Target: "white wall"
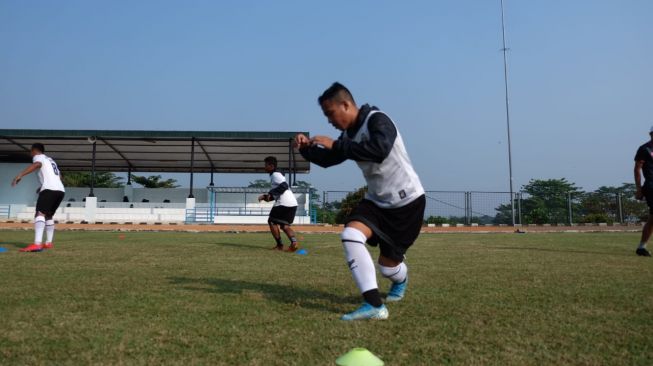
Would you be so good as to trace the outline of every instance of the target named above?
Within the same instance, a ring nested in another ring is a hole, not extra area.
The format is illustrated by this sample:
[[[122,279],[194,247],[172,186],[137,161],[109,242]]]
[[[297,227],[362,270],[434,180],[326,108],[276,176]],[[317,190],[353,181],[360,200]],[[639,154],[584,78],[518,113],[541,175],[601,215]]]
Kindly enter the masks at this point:
[[[0,204],[18,204],[35,205],[37,197],[36,189],[40,187],[40,183],[38,179],[37,173],[33,173],[23,178],[19,184],[15,187],[11,187],[11,182],[15,176],[30,165],[29,163],[20,164],[0,163]]]

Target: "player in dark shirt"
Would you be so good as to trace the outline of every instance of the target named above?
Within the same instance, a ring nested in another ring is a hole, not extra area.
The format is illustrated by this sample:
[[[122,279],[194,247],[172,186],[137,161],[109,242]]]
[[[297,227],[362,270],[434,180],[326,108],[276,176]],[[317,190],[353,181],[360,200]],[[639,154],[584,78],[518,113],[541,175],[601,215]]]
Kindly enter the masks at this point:
[[[639,200],[646,200],[649,210],[649,217],[643,228],[640,244],[636,250],[636,255],[650,257],[651,253],[646,249],[646,245],[653,231],[653,126],[650,131],[651,140],[638,148],[635,158],[634,174],[636,187],[636,198]],[[644,184],[642,184],[641,179],[642,173],[644,177]]]

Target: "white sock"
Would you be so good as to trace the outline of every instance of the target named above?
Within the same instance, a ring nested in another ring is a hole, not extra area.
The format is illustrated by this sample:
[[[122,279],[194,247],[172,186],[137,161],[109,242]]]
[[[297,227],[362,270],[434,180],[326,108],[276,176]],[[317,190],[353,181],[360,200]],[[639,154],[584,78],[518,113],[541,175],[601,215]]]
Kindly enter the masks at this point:
[[[46,220],[45,225],[46,225],[45,229],[46,235],[46,243],[52,243],[53,241],[54,232],[55,228],[55,224],[54,220]]]
[[[35,235],[34,244],[38,244],[39,245],[42,243],[43,233],[46,225],[44,216],[37,216],[34,221]]]
[[[362,232],[354,228],[346,227],[341,234],[345,255],[354,280],[361,293],[378,288],[374,263],[370,254],[365,245],[367,238]]]
[[[395,283],[401,283],[405,281],[407,277],[407,268],[406,264],[402,262],[399,266],[393,267],[380,266],[380,270],[383,276],[389,279]]]
[[[644,249],[646,248],[646,244],[648,243],[645,242],[640,242],[639,247],[638,245],[638,249]]]

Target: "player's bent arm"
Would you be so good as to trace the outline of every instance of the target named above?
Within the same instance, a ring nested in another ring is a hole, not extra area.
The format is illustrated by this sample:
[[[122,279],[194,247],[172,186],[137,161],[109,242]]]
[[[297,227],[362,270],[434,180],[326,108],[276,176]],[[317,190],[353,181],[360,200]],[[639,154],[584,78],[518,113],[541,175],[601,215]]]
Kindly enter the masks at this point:
[[[12,186],[15,186],[22,178],[23,177],[41,168],[41,163],[39,162],[35,162],[21,172],[16,176],[12,182]]]
[[[642,192],[641,175],[642,168],[644,164],[644,161],[636,161],[635,163],[634,170],[634,174],[635,184],[638,197]]]
[[[341,154],[350,159],[357,161],[370,161],[380,163],[388,156],[394,145],[397,134],[396,128],[390,119],[385,114],[379,113],[375,113],[370,119],[368,123],[368,128],[370,135],[370,139],[360,142],[356,142],[340,139],[334,145],[333,149],[337,151],[341,151]]]
[[[307,160],[315,164],[324,168],[327,168],[331,166],[337,165],[345,161],[346,157],[342,156],[339,152],[335,151],[332,149],[327,149],[317,146],[311,146],[309,147],[300,148],[300,154]]]
[[[281,182],[276,188],[272,189],[267,194],[273,197],[278,197],[282,195],[285,191],[289,189],[289,186],[287,182]]]

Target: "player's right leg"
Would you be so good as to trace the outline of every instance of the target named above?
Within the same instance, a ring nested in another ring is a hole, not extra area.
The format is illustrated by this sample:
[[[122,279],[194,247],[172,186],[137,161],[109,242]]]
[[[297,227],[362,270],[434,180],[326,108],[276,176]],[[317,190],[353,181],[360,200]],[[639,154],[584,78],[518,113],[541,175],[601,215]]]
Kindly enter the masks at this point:
[[[649,217],[647,221],[642,230],[641,240],[639,245],[635,252],[639,256],[651,257],[651,253],[646,249],[646,245],[651,236],[653,232],[653,214],[649,214]]]
[[[649,207],[649,217],[646,223],[643,228],[640,242],[638,248],[636,249],[636,253],[638,256],[651,257],[651,253],[646,249],[646,245],[650,238],[653,231],[653,192],[649,192],[648,186],[644,188],[644,193],[647,204]]]
[[[39,252],[43,250],[42,240],[44,231],[46,224],[45,214],[39,211],[37,211],[35,215],[34,224],[35,236],[33,244],[19,250],[21,252]]]
[[[371,229],[361,222],[357,221],[350,221],[346,226],[341,235],[345,256],[353,278],[364,299],[364,303],[361,307],[350,313],[343,315],[341,319],[347,321],[369,319],[388,319],[388,311],[383,302],[379,293],[377,284],[375,267],[371,256],[365,245],[366,242],[373,234]]]
[[[281,238],[280,231],[278,225],[273,222],[270,219],[268,222],[270,229],[272,235],[276,242],[276,246],[271,249],[275,250],[283,250],[283,244]]]

